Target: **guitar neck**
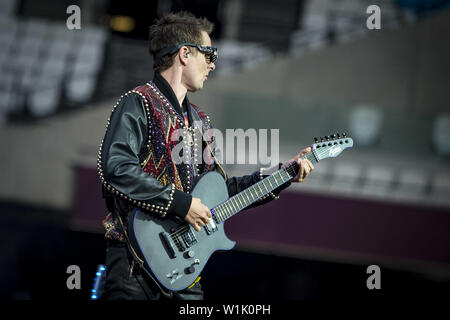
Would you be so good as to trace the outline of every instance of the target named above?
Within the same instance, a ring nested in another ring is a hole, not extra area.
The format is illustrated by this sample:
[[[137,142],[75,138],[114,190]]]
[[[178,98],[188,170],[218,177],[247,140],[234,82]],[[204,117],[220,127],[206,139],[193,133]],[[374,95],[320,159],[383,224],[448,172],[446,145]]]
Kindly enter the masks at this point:
[[[279,170],[243,191],[235,195],[212,209],[213,216],[216,223],[220,223],[228,219],[252,204],[258,200],[289,181],[297,175],[299,169],[299,165],[295,160],[287,166]],[[303,157],[314,163],[318,162],[317,158],[314,152],[309,152]]]

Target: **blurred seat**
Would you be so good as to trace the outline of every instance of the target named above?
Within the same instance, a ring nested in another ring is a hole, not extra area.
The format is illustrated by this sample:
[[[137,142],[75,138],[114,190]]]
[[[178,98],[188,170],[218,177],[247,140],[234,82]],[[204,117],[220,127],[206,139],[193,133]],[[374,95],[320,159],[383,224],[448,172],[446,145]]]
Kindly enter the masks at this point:
[[[17,25],[18,25],[16,19],[1,17],[0,15],[0,56],[3,56],[4,54],[8,54],[11,49],[12,48],[16,38],[16,33],[18,28]]]
[[[89,101],[93,97],[96,87],[97,79],[96,75],[82,75],[69,79],[65,84],[66,96],[69,101],[73,103],[85,103]]]
[[[40,51],[44,43],[44,38],[36,37],[25,35],[26,36],[21,35],[16,38],[14,49],[14,54],[10,55],[8,66],[12,70],[18,72],[22,72],[34,69],[39,63]]]
[[[41,19],[32,18],[28,18],[25,20],[19,20],[21,33],[22,33],[24,38],[28,38],[43,39],[47,34],[49,29],[49,25],[47,20]]]
[[[220,48],[221,59],[218,60],[217,65],[217,74],[224,75],[231,74],[240,69],[251,69],[258,65],[262,65],[267,61],[272,58],[273,54],[267,47],[259,43],[245,42],[230,40],[224,40],[217,44]]]
[[[360,165],[356,164],[348,163],[336,165],[333,171],[333,175],[330,182],[329,191],[346,194],[350,194],[354,195],[359,193],[361,189],[361,185],[362,169]]]
[[[362,188],[362,194],[366,196],[370,196],[382,198],[387,197],[391,194],[394,180],[394,175],[392,169],[387,168],[383,167],[370,167],[366,173],[364,184]]]
[[[61,102],[61,92],[65,75],[67,60],[62,57],[53,58],[48,56],[39,67],[38,71],[33,79],[37,85],[28,88],[28,106],[31,116],[38,117],[48,116],[56,112]]]
[[[57,58],[53,58],[49,56],[42,62],[38,69],[37,76],[39,82],[44,83],[49,81],[53,82],[58,81],[58,82],[63,81],[67,67],[67,61],[61,57]]]
[[[71,68],[68,78],[65,84],[66,97],[70,102],[77,103],[86,103],[93,95],[95,89],[97,77],[103,63],[103,49],[94,46],[90,47],[85,46],[80,52]]]
[[[443,173],[438,173],[434,175],[431,181],[430,192],[430,200],[434,203],[438,205],[450,206],[450,172],[441,172]]]
[[[406,169],[408,170],[401,171],[399,175],[397,187],[393,191],[392,195],[394,199],[407,202],[414,202],[416,203],[425,201],[427,196],[426,193],[427,179],[427,175],[422,171],[415,169]]]
[[[74,46],[72,42],[64,39],[51,39],[49,44],[46,46],[46,50],[45,54],[48,59],[51,60],[57,59],[62,60],[64,60],[68,58]]]
[[[378,107],[371,105],[359,105],[351,112],[349,121],[349,125],[350,131],[352,135],[356,145],[360,147],[367,147],[374,146],[378,142],[381,137],[381,132],[383,124],[383,115],[381,111]]]
[[[65,94],[69,102],[74,103],[86,103],[93,97],[96,87],[98,75],[104,63],[105,52],[105,44],[109,35],[106,29],[93,26],[89,26],[82,29],[79,40],[77,49],[73,61],[68,70],[68,76],[65,85]]]
[[[78,31],[70,30],[67,28],[66,24],[58,22],[48,22],[48,35],[49,39],[52,39],[52,41],[61,42],[65,42],[70,43],[75,42],[75,41],[79,35]]]
[[[300,30],[292,33],[290,40],[290,46],[289,51],[291,54],[298,55],[312,50],[316,50],[326,46],[327,42],[327,29],[306,29],[304,30]]]
[[[78,77],[81,75],[94,75],[98,73],[103,64],[104,56],[104,48],[102,44],[96,43],[82,43],[78,49],[74,60],[69,71],[72,77]]]
[[[67,101],[73,104],[89,102],[95,91],[98,76],[104,61],[104,48],[109,35],[106,29],[94,26],[84,26],[81,31],[68,30],[64,24],[51,22],[41,19],[30,18],[18,20],[9,27],[9,18],[0,17],[0,45],[0,68],[9,74],[0,85],[0,96],[4,98],[0,104],[1,114],[6,114],[13,109],[17,112],[19,106],[27,105],[32,116],[41,117],[49,115],[56,111],[61,104],[62,88],[64,88]]]
[[[53,83],[48,83],[48,82],[43,85],[36,86],[29,92],[28,97],[28,106],[30,114],[34,117],[42,117],[51,115],[55,113],[60,103],[61,89],[61,84],[58,80]]]
[[[450,114],[442,114],[437,116],[433,124],[432,133],[432,142],[435,149],[438,155],[448,157],[450,156]]]
[[[13,73],[9,72],[2,72],[2,76],[0,78],[0,118],[4,119],[14,108],[14,84],[15,78]]]
[[[80,41],[83,43],[98,44],[96,45],[102,46],[105,44],[109,36],[109,34],[108,30],[102,27],[94,26],[95,25],[91,25],[89,26],[85,26],[81,29],[82,31],[80,34]]]
[[[0,0],[0,16],[7,17],[13,17],[15,14],[16,9],[19,4],[19,1],[15,0]]]

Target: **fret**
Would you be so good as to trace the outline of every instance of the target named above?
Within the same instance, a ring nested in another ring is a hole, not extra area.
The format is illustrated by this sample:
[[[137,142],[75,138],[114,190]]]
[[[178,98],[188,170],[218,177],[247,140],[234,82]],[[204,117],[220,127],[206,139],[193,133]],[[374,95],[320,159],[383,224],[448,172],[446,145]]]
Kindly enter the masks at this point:
[[[262,180],[245,190],[237,194],[215,208],[215,214],[220,220],[221,223],[262,197],[288,181],[297,174],[298,168],[298,164],[294,161],[293,163],[284,168],[279,170],[270,176]]]
[[[240,194],[242,202],[244,203],[244,207],[246,207],[248,205],[244,197],[244,192],[243,192]]]
[[[228,201],[227,199],[227,203],[229,207],[230,207],[232,212],[235,212],[236,210],[233,204],[232,199],[231,197]]]
[[[240,204],[243,209],[244,207],[239,197],[239,195],[236,195],[236,197]]]
[[[231,201],[227,201],[227,204],[230,209],[230,216],[234,215],[235,211],[232,205]]]
[[[257,198],[258,200],[258,197],[252,193],[251,187],[250,189],[249,187],[249,192],[252,197],[253,197],[252,202],[253,203]]]
[[[235,212],[239,211],[239,208],[236,204],[236,207],[234,202],[233,204],[233,197],[232,199],[231,197],[230,202]]]
[[[238,207],[240,211],[241,210],[243,209],[243,205],[242,204],[239,200],[239,197],[237,196],[235,196],[233,197],[237,207],[237,209]]]
[[[283,175],[283,171],[279,171],[277,172],[283,184],[284,183],[288,181],[286,179]]]
[[[220,207],[220,211],[222,215],[222,220],[225,220],[227,215],[226,210],[225,212],[225,208],[223,204],[221,204]]]
[[[284,183],[288,181],[282,176],[282,171],[279,171],[277,172],[279,176],[280,177],[282,182]]]
[[[230,207],[228,201],[226,201],[225,200],[224,205],[226,209],[226,213],[227,219],[230,215],[230,212],[233,210],[230,210]]]
[[[247,207],[259,199],[268,194],[280,186],[286,183],[298,174],[299,166],[296,161],[293,161],[284,167],[278,170],[273,174],[261,180],[245,190],[237,194],[215,207],[214,210],[215,218],[221,221],[223,221],[237,213],[241,210]],[[330,157],[324,147],[323,149],[315,150],[303,156],[302,159],[306,159],[313,163],[319,162],[319,159]],[[341,151],[340,149],[335,152]]]
[[[224,219],[227,217],[227,209],[225,203],[221,204],[221,207],[223,211]]]
[[[225,206],[226,206],[228,211],[227,214],[227,218],[229,218],[233,213],[233,211],[230,206],[228,202],[225,202]]]
[[[252,186],[252,187],[255,193],[256,197],[255,201],[256,200],[258,199],[264,194],[261,191],[261,187],[260,189],[259,183],[256,184]],[[259,187],[259,191],[258,189]]]
[[[283,173],[285,177],[286,181],[288,181],[292,179],[292,177],[286,170],[284,171],[283,172]]]
[[[260,183],[257,184],[261,192],[261,196],[265,194],[264,193],[261,188]]]
[[[267,188],[266,183],[265,185],[264,181],[263,179],[262,184],[264,187],[266,191],[267,194],[269,191]]]
[[[218,216],[220,221],[221,221],[225,220],[223,218],[222,212],[220,208],[220,206],[218,206],[215,210],[215,215]]]
[[[248,196],[247,194],[247,190],[245,190],[244,193],[247,198],[247,199],[249,202],[250,205],[251,201]]]

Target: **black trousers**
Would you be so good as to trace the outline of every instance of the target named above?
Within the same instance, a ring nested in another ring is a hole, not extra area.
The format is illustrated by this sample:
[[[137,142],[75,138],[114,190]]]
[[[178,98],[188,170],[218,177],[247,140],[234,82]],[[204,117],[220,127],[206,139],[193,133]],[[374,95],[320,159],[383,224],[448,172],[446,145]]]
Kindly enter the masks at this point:
[[[203,300],[204,297],[200,282],[197,282],[193,287],[175,292],[169,291],[169,296],[162,294],[160,290],[153,280],[135,265],[131,268],[132,257],[129,253],[126,244],[112,240],[107,240],[106,257],[106,269],[104,285],[100,299],[105,300]]]

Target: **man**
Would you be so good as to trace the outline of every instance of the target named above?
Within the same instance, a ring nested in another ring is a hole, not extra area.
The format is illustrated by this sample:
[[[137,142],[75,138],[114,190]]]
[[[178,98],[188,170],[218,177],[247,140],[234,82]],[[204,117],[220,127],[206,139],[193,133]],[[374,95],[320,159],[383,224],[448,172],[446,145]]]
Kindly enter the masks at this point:
[[[107,241],[106,264],[107,268],[103,299],[203,299],[200,281],[185,290],[177,292],[163,292],[151,278],[134,264],[134,250],[127,240],[127,214],[135,208],[145,210],[150,215],[158,215],[163,217],[178,216],[198,231],[211,219],[211,211],[198,199],[190,196],[196,177],[211,170],[217,170],[224,176],[230,196],[236,194],[257,182],[265,176],[261,170],[247,176],[229,178],[217,161],[198,161],[190,156],[182,163],[175,162],[172,150],[180,140],[193,150],[200,143],[203,150],[212,146],[211,140],[197,138],[196,130],[203,132],[211,128],[210,120],[199,108],[188,101],[187,92],[194,92],[203,88],[210,72],[214,70],[217,57],[217,49],[212,47],[210,36],[213,26],[208,20],[196,18],[189,13],[167,14],[150,27],[150,52],[154,57],[154,80],[138,87],[122,96],[113,109],[99,153],[98,168],[109,213],[104,222]],[[289,161],[298,161],[300,169],[293,182],[303,181],[313,169],[313,164],[299,158],[310,150],[306,149]],[[283,185],[250,207],[266,203],[275,198],[288,185]],[[186,135],[181,139],[172,139],[179,129],[185,129]],[[215,157],[212,149],[208,156]]]

